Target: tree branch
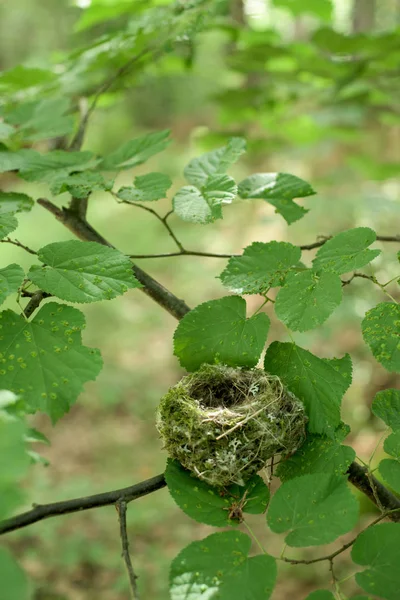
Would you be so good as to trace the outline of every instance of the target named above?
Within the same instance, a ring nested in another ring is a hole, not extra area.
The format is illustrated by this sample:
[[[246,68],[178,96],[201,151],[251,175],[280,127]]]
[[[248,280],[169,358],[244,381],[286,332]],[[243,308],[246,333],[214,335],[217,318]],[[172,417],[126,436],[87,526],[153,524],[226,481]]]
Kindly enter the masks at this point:
[[[33,250],[27,246],[23,244],[17,240],[13,240],[10,238],[7,238],[0,240],[0,243],[9,243],[14,245],[23,249],[27,252],[33,255],[37,255],[37,252]]]
[[[44,519],[56,516],[78,512],[90,509],[114,504],[122,500],[127,503],[165,487],[166,484],[163,473],[156,476],[129,487],[75,499],[42,505],[35,505],[33,509],[0,522],[0,535],[31,525]]]
[[[24,314],[26,318],[29,318],[33,313],[39,306],[43,299],[52,295],[40,290],[37,291],[32,294],[32,295],[30,300],[23,311]]]
[[[352,462],[347,472],[349,476],[349,480],[355,487],[369,498],[378,508],[383,507],[385,511],[400,511],[400,498],[395,495],[391,492],[379,481],[372,475],[368,476],[368,471],[366,467],[362,466],[355,462]],[[400,522],[400,512],[394,512],[388,516],[393,522]]]
[[[129,551],[129,543],[127,531],[126,515],[127,511],[127,505],[125,500],[121,499],[116,502],[116,508],[118,513],[120,528],[120,534],[122,545],[122,553],[128,574],[132,593],[133,600],[139,600],[139,595],[137,587],[137,576],[134,571]]]

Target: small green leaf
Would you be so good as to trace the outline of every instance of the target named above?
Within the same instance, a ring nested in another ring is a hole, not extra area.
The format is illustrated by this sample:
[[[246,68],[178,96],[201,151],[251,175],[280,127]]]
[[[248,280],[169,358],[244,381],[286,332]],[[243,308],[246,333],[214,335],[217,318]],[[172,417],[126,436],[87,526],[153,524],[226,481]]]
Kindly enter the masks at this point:
[[[364,340],[369,346],[376,360],[382,364],[388,371],[395,372],[400,372],[400,307],[398,303],[385,302],[379,304],[367,312],[362,322],[362,331]]]
[[[256,242],[245,248],[242,256],[230,258],[227,266],[220,276],[223,285],[236,293],[255,294],[266,292],[271,287],[282,285],[284,279],[287,273],[292,266],[297,264],[300,259],[301,253],[301,249],[289,243],[273,241],[268,243]]]
[[[109,155],[103,158],[98,168],[101,170],[112,171],[118,171],[128,169],[143,163],[156,154],[164,150],[170,144],[169,135],[169,130],[163,130],[165,131],[155,132],[133,139],[126,143]]]
[[[26,154],[19,153],[22,157],[24,162],[20,168],[20,174],[26,181],[43,181],[47,182],[56,189],[59,181],[62,181],[71,174],[93,168],[98,162],[92,152],[71,152],[59,150],[55,150],[42,155],[34,151],[25,151]]]
[[[294,454],[280,462],[277,469],[276,474],[283,481],[305,474],[322,473],[332,472],[336,475],[344,474],[355,457],[355,451],[351,447],[339,444],[337,441],[330,439],[324,436],[308,434],[305,442]]]
[[[227,531],[213,534],[202,540],[194,542],[188,545],[172,562],[170,576],[170,588],[171,600],[196,600],[216,598],[220,600],[268,600],[274,588],[277,574],[275,559],[267,554],[248,557],[251,546],[251,539],[246,535],[238,531]]]
[[[52,97],[22,103],[5,112],[4,118],[9,124],[18,126],[18,130],[25,140],[30,141],[35,141],[67,135],[73,131],[74,125],[74,118],[66,114],[70,109],[70,100],[66,97]]]
[[[41,432],[35,429],[31,428],[27,431],[26,437],[26,441],[30,443],[42,443],[50,446],[50,442],[48,438]]]
[[[383,459],[379,464],[379,471],[382,476],[386,482],[396,493],[400,493],[400,464],[399,460],[387,459]]]
[[[335,600],[335,596],[330,591],[326,590],[316,590],[310,594],[304,599],[307,600]]]
[[[400,560],[400,523],[384,523],[370,527],[361,533],[356,540],[351,553],[352,559],[356,564],[369,567],[365,570],[355,575],[356,581],[363,590],[386,600],[398,600],[400,585],[400,572],[399,568]]]
[[[260,477],[256,475],[243,486],[234,485],[222,490],[213,487],[195,477],[188,471],[183,468],[178,461],[169,459],[165,473],[166,482],[172,497],[185,514],[199,522],[214,526],[221,527],[238,524],[237,520],[229,519],[230,507],[239,503],[244,496],[242,511],[254,514],[260,514],[265,511],[269,500],[269,490]]]
[[[382,252],[379,250],[371,250],[367,249],[376,239],[376,234],[372,229],[365,227],[361,227],[348,230],[340,233],[327,241],[318,251],[313,263],[314,269],[319,270],[331,270],[339,275],[362,267],[370,262]]]
[[[190,161],[184,170],[185,177],[190,184],[199,188],[205,185],[210,176],[226,173],[227,169],[236,162],[241,155],[246,151],[246,143],[244,139],[240,138],[231,138],[226,145],[218,149],[204,154]]]
[[[31,598],[30,587],[25,573],[17,563],[13,557],[6,548],[0,547],[0,580],[2,584],[0,591],[0,600],[28,600]]]
[[[385,440],[384,445],[384,451],[395,458],[400,461],[400,430],[397,431],[388,436]]]
[[[31,321],[27,322],[24,317],[9,310],[0,313],[0,321],[2,328],[2,338],[0,342],[0,388],[8,389],[18,394],[30,412],[41,410],[49,415],[54,422],[66,413],[81,391],[85,382],[96,378],[102,366],[102,361],[98,350],[83,346],[81,340],[81,332],[85,324],[84,316],[78,309],[52,302],[43,306]]]
[[[10,294],[16,293],[21,284],[23,280],[25,275],[23,269],[17,264],[13,263],[2,269],[0,269],[0,303],[1,305]]]
[[[290,480],[282,484],[271,500],[267,516],[269,528],[276,533],[288,532],[284,542],[291,546],[298,547],[320,545],[332,542],[341,535],[349,531],[356,525],[359,514],[358,502],[349,489],[346,476],[338,476],[331,473],[307,474]]]
[[[324,322],[341,302],[342,298],[342,284],[339,276],[333,273],[325,272],[318,274],[309,269],[302,272],[289,274],[284,285],[279,292],[275,304],[275,310],[278,318],[294,331],[305,331],[316,327]]]
[[[83,242],[75,240],[63,242],[56,242],[39,249],[38,258],[46,265],[42,267],[33,265],[28,273],[28,277],[39,287],[45,291],[64,300],[83,303],[115,298],[115,297],[124,293],[130,288],[141,287],[133,275],[132,266],[130,259],[116,250],[94,242]]]
[[[34,203],[32,199],[25,194],[12,192],[4,192],[0,191],[0,240],[5,238],[8,234],[17,228],[18,222],[14,215],[18,212],[29,211],[32,207]]]
[[[374,398],[372,405],[372,411],[374,415],[381,419],[384,423],[395,431],[400,430],[400,390],[394,389],[386,389],[377,393]]]
[[[218,175],[209,177],[201,191],[193,186],[185,186],[178,191],[173,200],[173,208],[175,213],[185,221],[196,223],[205,224],[210,223],[222,217],[222,204],[226,204],[232,202],[237,192],[237,187],[233,179],[226,175]]]
[[[269,318],[263,313],[258,314],[246,320],[246,302],[239,296],[227,296],[218,300],[214,300],[201,304],[184,316],[177,327],[174,337],[174,354],[179,358],[181,365],[189,371],[197,370],[203,363],[221,363],[234,367],[242,366],[250,368],[256,365],[264,347],[270,324]]]
[[[171,179],[166,175],[154,172],[141,176],[135,177],[134,183],[134,187],[123,187],[118,191],[117,196],[126,202],[137,202],[156,201],[166,197],[167,190],[171,187],[172,183]]]
[[[302,207],[293,202],[293,198],[301,198],[313,195],[316,193],[308,183],[296,176],[285,173],[259,173],[250,176],[239,183],[238,190],[239,196],[245,199],[250,198],[260,198],[265,200],[276,208],[276,212],[280,214],[290,224],[296,221],[305,215],[308,211]]]
[[[352,379],[352,366],[350,356],[346,355],[341,359],[322,359],[303,349],[291,343],[274,342],[268,347],[265,358],[265,370],[271,374],[278,375],[291,392],[304,403],[309,419],[309,429],[311,433],[324,434],[333,439],[335,438],[335,429],[340,425],[340,406],[342,398]]]

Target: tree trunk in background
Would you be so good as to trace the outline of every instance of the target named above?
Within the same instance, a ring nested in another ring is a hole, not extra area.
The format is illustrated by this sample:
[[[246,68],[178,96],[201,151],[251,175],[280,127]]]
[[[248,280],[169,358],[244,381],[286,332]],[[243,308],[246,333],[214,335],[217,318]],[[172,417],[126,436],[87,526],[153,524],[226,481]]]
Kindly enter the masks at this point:
[[[377,4],[377,0],[354,0],[352,16],[352,29],[353,33],[358,33],[374,31],[375,23],[376,10]]]

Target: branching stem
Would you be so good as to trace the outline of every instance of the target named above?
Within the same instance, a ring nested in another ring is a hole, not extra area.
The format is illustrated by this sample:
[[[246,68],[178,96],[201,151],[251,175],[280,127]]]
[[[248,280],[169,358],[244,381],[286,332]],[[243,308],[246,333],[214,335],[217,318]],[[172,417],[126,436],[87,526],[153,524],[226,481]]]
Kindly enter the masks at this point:
[[[139,595],[137,585],[137,576],[134,570],[129,550],[129,543],[127,531],[126,512],[127,514],[127,502],[123,499],[119,499],[116,504],[116,508],[118,513],[120,528],[120,534],[122,546],[122,556],[124,560],[129,578],[132,595],[133,600],[139,600]]]

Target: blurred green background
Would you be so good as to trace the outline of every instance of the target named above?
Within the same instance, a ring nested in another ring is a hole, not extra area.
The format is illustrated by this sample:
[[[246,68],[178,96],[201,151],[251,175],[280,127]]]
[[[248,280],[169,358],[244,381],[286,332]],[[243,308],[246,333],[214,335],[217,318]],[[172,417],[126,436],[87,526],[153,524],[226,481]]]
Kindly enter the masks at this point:
[[[370,226],[382,235],[400,234],[399,180],[394,177],[400,152],[399,68],[389,50],[367,56],[367,69],[346,83],[341,71],[325,73],[322,65],[312,77],[304,65],[312,59],[316,30],[321,31],[319,42],[330,39],[325,26],[346,34],[379,35],[394,31],[400,22],[399,0],[335,0],[332,13],[285,10],[285,2],[234,1],[228,4],[232,20],[244,30],[236,40],[222,28],[203,31],[196,37],[195,48],[185,48],[152,66],[110,101],[106,95],[91,121],[85,146],[102,154],[144,131],[171,128],[174,142],[168,150],[135,171],[135,176],[152,170],[168,173],[175,183],[171,193],[183,183],[183,166],[198,152],[215,147],[233,133],[249,138],[249,152],[232,173],[240,178],[256,171],[285,171],[307,179],[319,193],[302,203],[311,212],[290,227],[262,200],[237,203],[225,209],[224,220],[208,226],[184,224],[172,215],[170,224],[186,248],[208,252],[239,253],[252,241],[285,240],[300,244],[354,226]],[[69,414],[53,428],[46,417],[35,416],[31,423],[50,438],[51,446],[39,448],[50,466],[35,465],[26,484],[30,502],[45,503],[126,486],[163,471],[166,459],[153,422],[160,396],[184,374],[172,353],[172,337],[177,322],[141,292],[134,290],[115,300],[81,307],[87,318],[84,344],[101,349],[105,367],[95,383],[89,385]],[[122,560],[115,508],[108,507],[41,522],[4,538],[33,580],[35,600],[124,600],[130,596]],[[380,436],[368,408],[377,390],[398,385],[398,377],[388,373],[374,361],[361,340],[360,322],[365,312],[383,298],[370,282],[357,280],[345,289],[345,300],[323,327],[295,337],[297,342],[323,357],[341,356],[349,351],[354,363],[354,382],[343,403],[343,419],[354,428],[349,440],[361,458],[368,459]],[[106,21],[79,32],[76,25],[90,3],[61,0],[22,0],[0,3],[0,69],[8,70],[20,62],[39,67],[107,31],[121,21]],[[211,528],[193,522],[176,507],[165,489],[129,505],[128,519],[131,548],[143,599],[162,600],[168,597],[168,570],[171,559],[189,542],[211,533]],[[89,221],[105,237],[127,254],[170,252],[175,249],[160,223],[145,211],[116,203],[110,195],[96,192],[90,200]],[[141,260],[139,265],[191,306],[225,294],[217,277],[227,263],[224,259],[189,257]],[[329,580],[328,565],[295,568],[284,564],[273,599],[300,598]],[[73,238],[69,231],[37,205],[32,214],[21,216],[17,239],[36,249],[52,241]],[[396,275],[396,246],[387,244],[372,267],[377,279],[385,281]],[[2,188],[28,192],[34,198],[47,194],[47,188],[4,177]],[[2,246],[2,263],[16,262],[29,267],[32,258],[19,249],[6,244]],[[268,340],[285,339],[285,331],[268,308],[273,324]],[[278,553],[283,541],[257,532],[269,549]],[[366,520],[375,510],[366,499],[360,498]],[[133,179],[132,172],[125,172],[117,182],[128,185]],[[260,298],[249,297],[249,312],[259,306]],[[349,571],[344,557],[339,562],[344,577]],[[169,211],[169,201],[160,201],[159,212]],[[293,63],[293,55],[303,57],[303,67]],[[303,260],[309,262],[313,252],[304,253]],[[60,205],[68,200],[66,195],[56,200]],[[134,17],[123,13],[124,24]],[[277,42],[287,51],[276,52]],[[112,1],[94,4],[112,6]]]

